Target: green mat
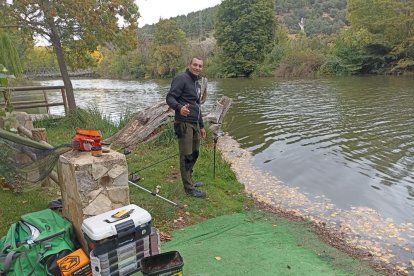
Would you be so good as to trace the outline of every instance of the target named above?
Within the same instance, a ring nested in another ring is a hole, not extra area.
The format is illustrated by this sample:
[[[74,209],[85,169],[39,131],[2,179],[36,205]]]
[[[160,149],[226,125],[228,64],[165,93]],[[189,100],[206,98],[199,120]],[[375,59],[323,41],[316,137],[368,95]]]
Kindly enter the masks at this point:
[[[256,212],[252,213],[228,215],[208,220],[203,223],[174,231],[172,241],[162,244],[162,252],[175,250],[179,251],[184,261],[184,275],[379,275],[366,264],[352,258],[320,241],[316,235],[311,232],[305,223],[293,222],[283,219],[277,219],[267,213]]]

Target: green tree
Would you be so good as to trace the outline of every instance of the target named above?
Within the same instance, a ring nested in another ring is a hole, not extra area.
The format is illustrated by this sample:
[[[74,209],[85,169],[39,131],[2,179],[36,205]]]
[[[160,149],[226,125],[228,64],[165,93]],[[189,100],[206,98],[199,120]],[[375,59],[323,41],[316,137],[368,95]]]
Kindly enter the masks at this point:
[[[54,70],[59,70],[59,67],[57,63],[56,56],[53,51],[53,48],[49,46],[35,46],[26,50],[24,60],[24,70],[26,75],[35,74],[40,74],[45,71]]]
[[[18,53],[12,41],[8,35],[0,29],[0,64],[2,64],[11,74],[18,75],[22,73],[22,67]]]
[[[373,38],[371,44],[367,45],[365,50],[371,57],[368,61],[372,64],[369,67],[376,69],[379,63],[384,64],[391,63],[391,71],[397,71],[414,70],[414,6],[412,0],[349,0],[348,3],[347,17],[354,31],[366,30]]]
[[[274,0],[247,0],[243,1],[233,0],[224,0],[219,7],[215,29],[215,35],[218,45],[222,50],[222,56],[221,58],[224,74],[230,77],[244,76],[249,77],[272,49],[274,38],[276,21],[274,11]]]
[[[47,40],[53,47],[56,55],[62,77],[67,93],[69,109],[73,111],[76,107],[72,84],[69,77],[67,67],[67,57],[65,57],[64,47],[70,49],[75,44],[78,51],[86,50],[91,51],[96,49],[99,44],[106,42],[110,42],[123,44],[135,40],[135,30],[137,29],[138,9],[133,0],[103,0],[99,1],[87,0],[15,0],[12,5],[7,5],[4,1],[0,1],[0,8],[5,11],[4,14],[12,18],[12,21],[21,27],[29,29],[34,36],[40,36]]]
[[[185,54],[188,49],[188,42],[183,31],[179,29],[177,23],[171,20],[160,20],[156,25],[155,35],[151,46],[152,50],[150,67],[150,71],[153,77],[172,77],[176,75],[177,71],[185,65],[185,61],[189,58]]]

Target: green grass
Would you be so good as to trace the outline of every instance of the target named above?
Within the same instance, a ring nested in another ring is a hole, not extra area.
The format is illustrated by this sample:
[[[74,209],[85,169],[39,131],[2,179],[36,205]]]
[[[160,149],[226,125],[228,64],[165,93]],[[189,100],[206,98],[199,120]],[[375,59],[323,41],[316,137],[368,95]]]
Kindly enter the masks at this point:
[[[180,226],[198,223],[206,219],[230,213],[240,212],[254,204],[244,193],[244,188],[237,180],[229,165],[222,160],[218,151],[216,158],[216,177],[213,177],[213,140],[210,133],[201,146],[199,159],[194,169],[194,178],[206,184],[202,189],[208,191],[208,198],[202,199],[189,197],[185,195],[179,172],[178,148],[172,125],[168,125],[158,138],[148,143],[138,145],[132,153],[126,156],[130,173],[137,171],[142,178],[138,184],[152,191],[159,185],[160,189],[159,195],[186,207],[182,209],[176,207],[157,197],[134,186],[130,185],[130,201],[147,210],[152,215],[154,225],[162,231],[168,232]],[[53,145],[69,144],[75,133],[75,128],[86,128],[99,129],[105,139],[116,133],[119,128],[109,120],[93,109],[79,111],[65,118],[51,119],[35,123],[35,127],[46,127],[48,135],[48,142]],[[18,220],[21,215],[26,213],[40,210],[46,208],[49,201],[57,198],[57,189],[45,188],[40,187],[31,191],[17,194],[10,191],[0,190],[0,236],[4,235],[10,224]],[[182,221],[177,224],[174,220]]]

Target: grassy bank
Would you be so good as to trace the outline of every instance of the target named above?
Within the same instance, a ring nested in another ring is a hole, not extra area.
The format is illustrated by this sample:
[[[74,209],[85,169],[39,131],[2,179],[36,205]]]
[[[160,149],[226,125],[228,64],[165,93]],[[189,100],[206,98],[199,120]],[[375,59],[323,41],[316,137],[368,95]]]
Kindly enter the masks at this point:
[[[252,201],[244,195],[242,185],[238,183],[234,174],[228,166],[217,153],[216,166],[216,178],[213,177],[213,145],[211,135],[202,143],[200,157],[194,172],[194,178],[205,183],[204,189],[210,195],[205,199],[200,199],[189,197],[185,195],[179,174],[177,143],[171,126],[167,126],[166,130],[156,139],[148,143],[137,146],[135,150],[126,156],[130,173],[137,171],[141,179],[137,184],[153,192],[159,186],[159,195],[186,207],[180,209],[134,186],[130,186],[130,198],[131,202],[149,211],[153,218],[155,226],[162,231],[167,233],[176,228],[200,222],[206,219],[222,215],[241,211],[252,206]],[[53,145],[70,144],[75,128],[85,128],[100,129],[104,138],[112,136],[123,124],[116,126],[107,118],[102,117],[95,109],[80,111],[70,117],[36,122],[36,127],[46,127],[48,134],[48,142]],[[9,225],[19,219],[22,214],[46,208],[49,201],[59,197],[57,188],[40,188],[27,192],[18,194],[5,190],[0,191],[0,201],[3,205],[0,209],[0,236],[4,235]]]
[[[195,167],[194,178],[206,184],[202,189],[208,191],[208,198],[200,199],[186,196],[183,189],[179,173],[177,149],[177,145],[172,126],[168,126],[158,138],[148,143],[138,145],[135,150],[126,156],[130,173],[135,172],[142,178],[138,184],[153,192],[159,185],[159,194],[172,201],[184,206],[184,208],[178,208],[134,186],[130,186],[130,201],[147,210],[152,215],[154,225],[164,234],[168,236],[175,230],[190,225],[194,226],[204,222],[208,219],[236,213],[250,213],[258,211],[259,207],[244,192],[244,187],[238,182],[234,173],[218,152],[216,156],[216,175],[213,177],[214,159],[214,145],[210,132],[206,140],[202,143],[200,157]],[[265,213],[262,217],[271,216],[271,228],[278,227],[276,232],[287,237],[285,242],[281,240],[273,241],[281,248],[289,248],[289,255],[292,261],[302,260],[302,248],[320,262],[340,268],[341,274],[324,273],[328,275],[378,275],[367,264],[353,258],[325,243],[313,232],[310,224],[304,220],[300,222],[291,220],[264,210],[259,210]],[[41,187],[31,191],[17,194],[3,189],[0,193],[0,236],[5,234],[10,224],[18,220],[22,214],[39,210],[46,208],[49,201],[58,197],[58,188]],[[36,127],[47,127],[49,142],[54,145],[68,144],[71,140],[76,127],[100,129],[104,138],[112,136],[123,124],[116,126],[94,110],[87,112],[82,111],[68,118],[49,120],[36,123]],[[280,258],[274,258],[273,262],[278,262]],[[286,267],[286,263],[280,263],[280,266]],[[304,275],[300,274],[291,273],[288,275]],[[268,249],[273,246],[271,242]]]

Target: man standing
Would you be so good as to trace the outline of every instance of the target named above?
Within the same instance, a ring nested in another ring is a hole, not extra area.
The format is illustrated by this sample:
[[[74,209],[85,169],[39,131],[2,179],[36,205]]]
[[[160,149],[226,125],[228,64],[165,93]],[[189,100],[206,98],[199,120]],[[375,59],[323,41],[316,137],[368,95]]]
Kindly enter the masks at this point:
[[[175,109],[175,120],[174,125],[175,133],[177,137],[179,146],[180,164],[180,171],[185,191],[188,195],[201,198],[206,196],[206,192],[196,189],[204,184],[200,182],[196,183],[192,178],[192,170],[196,162],[199,155],[200,138],[204,139],[206,136],[202,117],[200,104],[201,94],[201,74],[203,67],[203,60],[198,57],[193,57],[188,65],[186,72],[176,77],[172,82],[170,90],[166,97],[166,101],[170,108]]]

